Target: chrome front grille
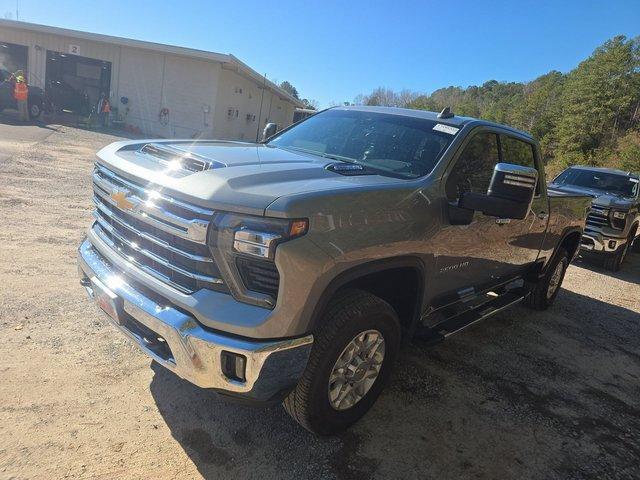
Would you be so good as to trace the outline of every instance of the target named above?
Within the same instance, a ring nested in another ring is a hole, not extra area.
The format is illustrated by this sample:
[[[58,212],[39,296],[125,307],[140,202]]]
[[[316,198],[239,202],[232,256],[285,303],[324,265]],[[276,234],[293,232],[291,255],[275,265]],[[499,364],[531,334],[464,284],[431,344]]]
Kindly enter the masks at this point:
[[[93,175],[94,201],[95,206],[93,231],[100,239],[131,264],[184,293],[188,293],[204,288],[227,292],[206,242],[207,230],[214,211],[178,200],[129,181],[100,165],[97,165]]]
[[[593,205],[587,217],[586,222],[586,229],[592,229],[599,230],[603,227],[607,227],[610,226],[609,217],[609,209]]]

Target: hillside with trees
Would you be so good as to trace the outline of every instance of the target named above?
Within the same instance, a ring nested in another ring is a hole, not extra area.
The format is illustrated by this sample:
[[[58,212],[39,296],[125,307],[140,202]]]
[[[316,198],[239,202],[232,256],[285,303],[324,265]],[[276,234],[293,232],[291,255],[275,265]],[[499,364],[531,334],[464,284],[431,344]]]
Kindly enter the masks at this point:
[[[438,111],[447,106],[451,106],[455,114],[477,117],[509,125],[532,133],[540,141],[549,176],[554,175],[567,166],[577,164],[612,167],[640,172],[640,38],[628,39],[621,35],[604,43],[574,69],[565,74],[554,70],[527,83],[488,81],[480,86],[442,88],[428,95],[407,91],[396,92],[386,88],[379,88],[367,95],[360,95],[354,100],[355,104],[397,106]]]

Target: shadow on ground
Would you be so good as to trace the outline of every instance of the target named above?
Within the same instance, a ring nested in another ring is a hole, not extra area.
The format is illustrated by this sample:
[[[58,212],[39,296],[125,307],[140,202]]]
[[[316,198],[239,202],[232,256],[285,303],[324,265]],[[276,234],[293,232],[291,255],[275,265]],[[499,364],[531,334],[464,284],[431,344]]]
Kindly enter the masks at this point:
[[[55,125],[50,125],[50,123],[54,123],[43,117],[36,119],[31,119],[25,122],[20,120],[19,116],[17,111],[5,110],[0,113],[0,123],[7,125],[16,126],[36,126],[45,129],[55,131],[59,131]]]
[[[119,130],[95,126],[91,128],[80,121],[80,117],[71,113],[52,114],[50,115],[44,113],[37,119],[31,119],[26,122],[21,121],[17,111],[9,110],[0,111],[0,124],[15,126],[34,126],[56,132],[60,131],[60,126],[67,126],[76,128],[82,130],[109,134],[128,139],[138,139],[143,138],[143,135]]]
[[[636,401],[640,396],[640,356],[637,352],[640,323],[636,312],[563,290],[552,310],[534,313],[521,306],[500,314],[433,348],[412,345],[402,353],[391,383],[370,413],[348,432],[334,438],[317,438],[296,425],[279,406],[262,409],[234,404],[194,386],[156,364],[150,390],[172,434],[205,478],[215,478],[225,471],[258,476],[255,465],[268,465],[276,469],[280,478],[458,478],[462,477],[495,478],[619,478],[640,476],[637,460],[640,455],[640,410]]]
[[[601,259],[595,258],[578,257],[574,262],[575,265],[597,273],[635,284],[640,285],[640,253],[633,252],[629,252],[622,265],[620,271],[616,272],[610,271],[604,268]]]

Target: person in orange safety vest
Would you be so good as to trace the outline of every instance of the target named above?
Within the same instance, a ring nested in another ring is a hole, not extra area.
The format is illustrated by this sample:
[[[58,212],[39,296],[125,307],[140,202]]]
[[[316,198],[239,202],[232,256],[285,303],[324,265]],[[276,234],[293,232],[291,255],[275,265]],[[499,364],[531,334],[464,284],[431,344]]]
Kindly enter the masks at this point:
[[[18,71],[15,77],[14,89],[13,94],[17,104],[17,108],[20,116],[20,120],[26,122],[28,119],[28,86],[23,75]]]
[[[98,103],[98,114],[100,122],[103,127],[107,127],[110,114],[111,110],[110,104],[109,97],[103,93]]]

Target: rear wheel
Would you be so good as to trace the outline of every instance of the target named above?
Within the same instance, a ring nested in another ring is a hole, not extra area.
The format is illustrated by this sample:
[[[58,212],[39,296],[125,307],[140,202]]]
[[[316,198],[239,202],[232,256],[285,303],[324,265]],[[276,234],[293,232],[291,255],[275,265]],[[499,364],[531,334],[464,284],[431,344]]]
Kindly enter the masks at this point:
[[[563,248],[560,248],[552,260],[545,273],[537,282],[530,285],[530,292],[525,300],[525,304],[530,307],[537,310],[544,310],[551,306],[558,294],[566,272],[569,262],[568,252]]]
[[[29,117],[32,119],[36,119],[41,115],[42,111],[41,103],[37,102],[36,102],[29,105]]]
[[[365,414],[375,402],[388,379],[400,346],[400,325],[396,314],[391,306],[378,297],[360,290],[347,290],[338,294],[332,302],[322,320],[322,326],[315,335],[314,343],[306,369],[297,386],[284,401],[285,410],[305,428],[317,434],[324,435],[334,434],[343,431]]]

